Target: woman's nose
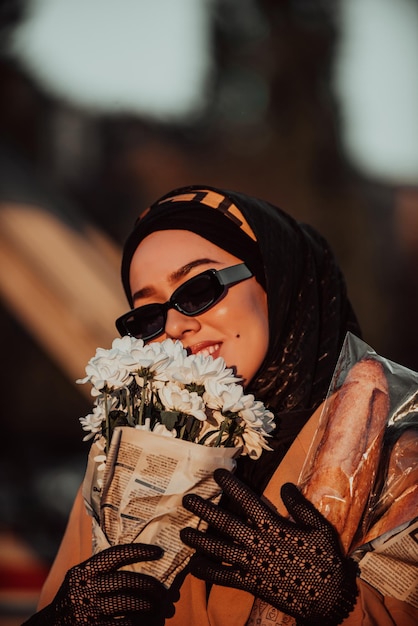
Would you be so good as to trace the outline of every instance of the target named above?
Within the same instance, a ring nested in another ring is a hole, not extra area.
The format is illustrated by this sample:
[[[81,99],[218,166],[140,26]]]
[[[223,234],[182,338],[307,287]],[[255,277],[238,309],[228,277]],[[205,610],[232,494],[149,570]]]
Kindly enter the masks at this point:
[[[180,339],[190,332],[197,332],[201,326],[197,317],[191,317],[187,316],[173,308],[170,308],[167,312],[167,317],[165,327],[165,333],[169,338]]]

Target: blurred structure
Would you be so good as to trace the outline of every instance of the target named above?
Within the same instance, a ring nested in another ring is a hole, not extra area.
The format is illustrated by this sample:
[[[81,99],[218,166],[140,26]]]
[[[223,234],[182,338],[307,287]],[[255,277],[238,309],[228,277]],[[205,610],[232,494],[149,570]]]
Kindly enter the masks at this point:
[[[97,110],[81,106],[50,91],[11,53],[10,42],[17,25],[31,13],[28,1],[1,3],[0,116],[0,306],[3,397],[2,408],[3,447],[0,464],[0,530],[7,543],[22,541],[22,553],[38,555],[41,570],[54,556],[75,491],[83,475],[88,445],[83,443],[78,418],[91,409],[85,388],[73,384],[97,346],[107,347],[115,334],[113,320],[126,306],[119,284],[119,249],[138,213],[167,189],[191,183],[206,183],[241,191],[268,199],[301,220],[312,223],[330,241],[345,272],[351,297],[364,329],[364,339],[384,356],[418,370],[418,341],[412,330],[417,315],[416,234],[417,192],[412,184],[407,188],[362,174],[346,157],[342,141],[341,110],[331,85],[340,26],[338,8],[342,2],[301,0],[213,0],[201,3],[208,13],[202,23],[210,59],[203,99],[195,113],[172,119],[146,114]],[[156,23],[154,35],[156,47],[166,44]],[[0,541],[0,570],[8,567]],[[106,8],[106,2],[97,1],[97,20]],[[111,50],[117,54],[116,26]],[[6,605],[4,610],[13,618],[13,607]],[[151,49],[146,61],[152,72]],[[179,72],[179,86],[188,77]]]
[[[119,265],[120,251],[97,230],[86,224],[81,232],[77,232],[71,224],[67,224],[57,216],[40,207],[8,203],[0,206],[0,262],[2,269],[0,280],[0,292],[15,316],[71,381],[77,378],[97,346],[106,345],[114,334],[110,332],[114,319],[124,310],[125,300],[119,280]]]

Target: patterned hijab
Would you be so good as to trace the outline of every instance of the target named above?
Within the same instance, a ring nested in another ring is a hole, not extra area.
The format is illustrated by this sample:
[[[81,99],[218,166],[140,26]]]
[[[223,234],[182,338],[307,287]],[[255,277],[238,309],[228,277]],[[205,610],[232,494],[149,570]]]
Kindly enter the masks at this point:
[[[195,232],[236,256],[246,263],[267,292],[270,336],[268,354],[247,390],[275,411],[277,425],[273,453],[265,453],[257,463],[241,461],[242,477],[257,490],[261,490],[308,417],[325,398],[346,332],[350,331],[360,337],[360,330],[347,295],[344,279],[328,244],[312,227],[299,223],[280,209],[265,201],[239,193],[204,186],[192,186],[175,190],[162,197],[141,215],[125,245],[122,263],[122,281],[129,301],[132,305],[129,283],[129,270],[132,257],[139,243],[150,233],[158,230],[179,229]],[[259,467],[254,477],[255,466]]]

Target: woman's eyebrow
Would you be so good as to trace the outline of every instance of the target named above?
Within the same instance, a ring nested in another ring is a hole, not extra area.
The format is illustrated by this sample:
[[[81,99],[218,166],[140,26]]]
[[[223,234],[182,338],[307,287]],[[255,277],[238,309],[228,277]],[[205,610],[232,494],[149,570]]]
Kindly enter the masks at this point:
[[[169,274],[168,279],[169,284],[174,285],[182,278],[188,275],[193,268],[210,263],[211,264],[218,265],[220,262],[213,259],[207,258],[200,258],[188,263]],[[143,298],[151,297],[156,293],[156,289],[152,286],[146,286],[136,291],[132,296],[133,301]]]
[[[196,267],[210,263],[213,264],[219,264],[219,261],[215,261],[214,259],[204,258],[201,259],[197,259],[191,262],[184,265],[170,274],[168,280],[170,284],[174,284],[180,279],[188,275],[189,272]]]

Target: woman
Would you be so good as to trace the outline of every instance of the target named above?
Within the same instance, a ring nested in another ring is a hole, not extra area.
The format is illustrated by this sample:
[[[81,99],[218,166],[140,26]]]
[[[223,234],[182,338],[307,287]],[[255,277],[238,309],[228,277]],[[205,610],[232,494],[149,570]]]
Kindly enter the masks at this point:
[[[91,523],[78,496],[59,554],[44,589],[40,606],[45,608],[30,619],[29,624],[111,623],[120,615],[119,623],[212,626],[279,623],[278,610],[293,616],[303,624],[412,624],[408,606],[383,598],[357,579],[355,562],[344,557],[333,529],[290,483],[282,491],[282,499],[294,521],[290,522],[263,507],[258,498],[264,491],[275,505],[278,498],[280,465],[291,444],[298,441],[300,432],[309,432],[310,417],[324,400],[346,332],[361,333],[347,297],[343,277],[326,242],[310,227],[296,223],[292,218],[268,203],[238,193],[197,186],[178,189],[164,196],[141,216],[126,243],[122,263],[122,281],[132,310],[117,320],[118,331],[152,341],[177,338],[191,352],[221,356],[243,379],[246,389],[275,412],[276,426],[271,446],[257,462],[241,456],[235,475],[219,470],[215,476],[226,496],[218,508],[192,496],[185,499],[184,506],[206,518],[221,536],[201,535],[185,528],[181,537],[198,551],[183,575],[178,599],[165,590],[155,579],[117,570],[130,562],[160,558],[160,550],[153,546],[117,546],[91,558]],[[311,572],[296,570],[293,561],[307,563],[305,551],[320,547],[308,568],[326,575],[312,583]],[[273,550],[274,538],[285,534],[296,548],[284,559]],[[257,545],[268,537],[273,544],[268,558],[260,555]],[[247,547],[245,568],[235,542],[238,538]],[[405,613],[404,623],[391,618],[391,612]],[[303,459],[294,457],[294,481]],[[333,565],[324,567],[323,558]]]

